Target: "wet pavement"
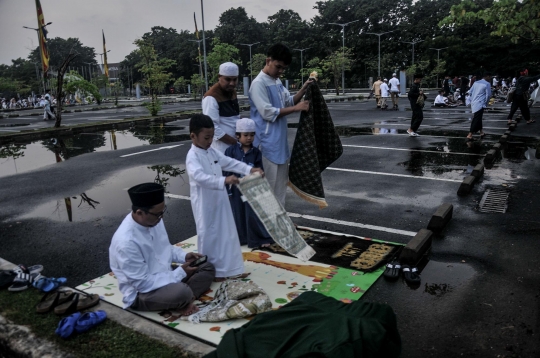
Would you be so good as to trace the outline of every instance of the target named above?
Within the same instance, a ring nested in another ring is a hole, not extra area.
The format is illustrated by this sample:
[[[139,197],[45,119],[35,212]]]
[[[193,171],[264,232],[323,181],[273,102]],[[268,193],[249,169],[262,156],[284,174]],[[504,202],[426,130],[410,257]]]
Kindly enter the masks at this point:
[[[287,192],[287,211],[305,216],[292,218],[299,225],[403,243],[412,239],[407,233],[425,228],[435,210],[444,202],[454,205],[454,217],[443,233],[435,236],[431,255],[421,268],[422,284],[413,289],[400,280],[392,283],[381,278],[362,299],[390,304],[396,312],[403,343],[403,357],[534,357],[539,351],[539,277],[540,222],[537,218],[540,193],[536,147],[540,130],[521,122],[501,154],[468,196],[459,197],[455,194],[461,182],[506,130],[507,106],[486,113],[484,124],[487,135],[483,140],[465,141],[469,126],[468,111],[461,107],[443,110],[426,108],[419,138],[411,138],[406,133],[411,113],[402,98],[399,111],[376,111],[372,102],[330,103],[329,107],[343,142],[345,153],[322,174],[329,208],[321,210]],[[66,276],[74,286],[109,271],[107,252],[111,236],[131,206],[125,189],[140,182],[157,181],[166,185],[168,210],[164,219],[172,242],[181,241],[196,234],[190,205],[188,179],[185,173],[185,157],[191,143],[187,139],[187,119],[158,125],[135,127],[124,130],[82,134],[69,138],[58,138],[29,143],[16,143],[2,150],[0,162],[0,229],[2,236],[0,256],[14,263],[43,263],[49,276]],[[511,192],[507,214],[485,214],[478,211],[480,199],[487,188],[506,188]],[[290,116],[288,140],[292,146],[299,116]],[[357,228],[358,224],[371,225],[367,228]],[[326,219],[341,220],[339,225]],[[533,107],[533,117],[540,111]]]

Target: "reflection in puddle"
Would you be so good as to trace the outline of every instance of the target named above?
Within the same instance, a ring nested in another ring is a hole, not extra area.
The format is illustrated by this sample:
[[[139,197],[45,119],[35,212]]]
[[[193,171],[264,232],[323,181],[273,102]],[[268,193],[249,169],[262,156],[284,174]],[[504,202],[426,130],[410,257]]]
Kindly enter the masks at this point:
[[[430,260],[422,270],[421,275],[422,282],[420,286],[424,288],[419,290],[424,297],[441,297],[457,290],[462,286],[470,282],[477,272],[468,264],[459,262],[441,262]]]
[[[116,215],[129,212],[131,205],[126,189],[132,186],[145,182],[154,182],[162,184],[167,192],[181,195],[189,196],[189,183],[185,174],[185,168],[166,164],[147,167],[141,167],[133,168],[119,172],[81,194],[73,195],[46,203],[37,207],[31,212],[20,217],[20,219],[24,219],[40,217],[60,221],[75,222],[97,220],[105,216]]]
[[[166,126],[162,124],[149,126],[135,126],[129,129],[89,133],[81,133],[75,136],[54,138],[32,142],[10,144],[0,147],[0,176],[7,176],[36,169],[87,153],[124,149],[138,146],[168,143],[189,140],[189,135],[183,126]]]

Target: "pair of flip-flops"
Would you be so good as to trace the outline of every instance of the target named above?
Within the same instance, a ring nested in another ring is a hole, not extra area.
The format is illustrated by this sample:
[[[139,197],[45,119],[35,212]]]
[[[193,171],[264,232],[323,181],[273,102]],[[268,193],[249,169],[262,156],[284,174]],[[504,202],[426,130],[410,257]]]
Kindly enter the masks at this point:
[[[74,332],[83,333],[98,325],[104,321],[107,317],[106,311],[101,310],[93,312],[87,312],[83,314],[77,312],[69,316],[64,318],[60,321],[56,330],[55,331],[56,334],[65,339],[69,338]]]
[[[99,295],[95,294],[75,293],[73,295],[69,295],[60,305],[59,301],[57,306],[53,306],[54,302],[54,298],[48,298],[53,301],[51,305],[54,309],[54,313],[58,315],[69,314],[90,308],[98,304],[100,299]],[[59,300],[63,297],[61,296],[57,299]],[[47,301],[47,297],[43,300]],[[51,308],[49,306],[49,311]]]
[[[408,265],[402,265],[397,261],[393,261],[387,264],[383,276],[388,279],[393,280],[398,279],[400,275],[400,272],[403,272],[403,276],[406,282],[411,285],[416,285],[420,284],[421,280],[418,271],[417,267],[412,267]]]
[[[18,265],[17,267],[11,270],[0,270],[0,288],[8,287],[9,290],[14,292],[21,291],[28,288],[32,282],[40,277],[40,273],[43,269],[43,265],[36,265],[27,267],[23,265]]]
[[[59,305],[71,300],[73,298],[74,292],[72,291],[56,291],[45,294],[40,301],[36,306],[36,313],[46,313],[52,310]]]
[[[55,290],[59,287],[63,285],[67,282],[67,279],[63,277],[58,278],[41,276],[40,278],[33,282],[33,286],[43,292],[50,292]]]

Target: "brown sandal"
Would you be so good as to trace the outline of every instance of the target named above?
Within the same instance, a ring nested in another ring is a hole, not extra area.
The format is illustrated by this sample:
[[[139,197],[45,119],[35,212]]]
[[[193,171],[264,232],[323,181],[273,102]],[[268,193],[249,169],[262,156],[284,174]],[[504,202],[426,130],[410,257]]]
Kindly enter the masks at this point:
[[[36,306],[36,313],[46,313],[52,310],[53,308],[70,300],[75,293],[72,291],[58,291],[45,294],[40,301]]]

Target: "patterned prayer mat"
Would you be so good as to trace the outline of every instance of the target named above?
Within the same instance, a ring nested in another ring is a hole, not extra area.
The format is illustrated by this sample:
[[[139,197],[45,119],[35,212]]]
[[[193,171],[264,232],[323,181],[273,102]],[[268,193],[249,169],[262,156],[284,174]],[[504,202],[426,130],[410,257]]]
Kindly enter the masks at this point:
[[[359,299],[376,281],[384,271],[383,266],[369,273],[310,261],[304,262],[294,257],[260,251],[252,251],[244,246],[242,247],[246,272],[252,273],[246,281],[251,280],[264,289],[268,295],[272,304],[272,309],[276,309],[292,300],[303,292],[313,290],[343,302],[348,302]],[[232,328],[237,328],[248,322],[249,317],[219,322],[205,322],[196,324],[180,319],[179,315],[173,311],[151,312],[131,311],[137,314],[157,323],[163,324],[184,334],[206,342],[210,344],[217,345],[226,331]],[[75,287],[85,292],[99,294],[102,300],[122,308],[122,296],[118,289],[117,280],[112,272]],[[197,251],[197,237],[195,236],[187,240],[177,244],[188,252]],[[211,300],[221,283],[213,283],[209,292],[200,299],[203,301]],[[347,236],[351,240],[363,240],[363,237]],[[309,229],[314,232],[334,233]]]
[[[302,230],[299,229],[298,232],[309,246],[313,248],[316,253],[311,257],[310,261],[327,264],[340,267],[368,272],[374,271],[397,255],[403,247],[401,244],[397,244],[375,240],[365,238],[361,240],[344,235],[323,233],[319,231],[314,231],[306,229]],[[276,243],[267,248],[260,248],[264,251],[287,255],[287,252]]]
[[[297,195],[309,202],[316,204],[321,208],[328,207],[325,197],[321,174],[327,167],[341,156],[343,149],[339,136],[336,131],[330,114],[324,98],[317,83],[315,82],[308,87],[305,98],[310,104],[309,112],[301,112],[298,128],[291,155],[289,170],[289,185]]]
[[[263,224],[266,229],[275,242],[279,243],[280,247],[290,254],[297,257],[303,261],[307,261],[316,253],[302,238],[295,229],[294,224],[281,204],[276,198],[271,189],[267,179],[258,174],[253,174],[243,178],[237,186],[243,197],[249,204]]]

